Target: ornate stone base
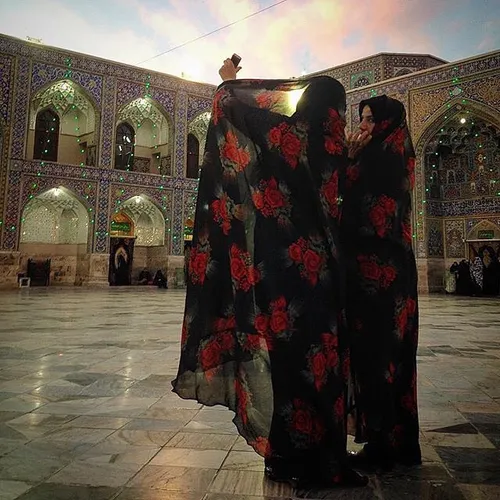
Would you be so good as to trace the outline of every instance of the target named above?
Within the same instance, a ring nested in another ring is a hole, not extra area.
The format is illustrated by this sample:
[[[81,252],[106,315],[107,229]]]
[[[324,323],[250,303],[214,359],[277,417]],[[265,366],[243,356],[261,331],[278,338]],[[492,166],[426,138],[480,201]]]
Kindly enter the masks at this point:
[[[184,288],[186,285],[184,281],[184,256],[168,255],[167,273],[168,283],[170,288]]]
[[[109,286],[109,277],[108,273],[109,267],[109,254],[89,254],[85,255],[85,262],[82,264],[85,266],[86,274],[82,279],[80,284],[84,286],[103,287]]]
[[[13,288],[18,286],[18,280],[17,276],[20,271],[20,267],[21,255],[19,252],[1,251],[0,254],[0,288]]]
[[[436,293],[440,293],[444,292],[444,278],[446,269],[447,269],[445,260],[440,258],[430,258],[428,259],[417,259],[418,283],[418,292],[421,294]]]

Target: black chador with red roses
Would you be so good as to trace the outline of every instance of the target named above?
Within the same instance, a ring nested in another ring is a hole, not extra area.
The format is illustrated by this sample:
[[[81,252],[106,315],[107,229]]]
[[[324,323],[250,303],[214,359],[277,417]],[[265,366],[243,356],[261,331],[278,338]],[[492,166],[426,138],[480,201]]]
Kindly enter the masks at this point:
[[[370,107],[375,123],[372,139],[357,161],[348,167],[341,228],[342,244],[347,263],[347,316],[352,342],[352,363],[354,376],[357,420],[357,442],[368,442],[357,460],[390,467],[394,461],[410,464],[420,464],[419,432],[417,402],[416,357],[418,334],[417,274],[412,244],[411,215],[411,194],[414,184],[415,155],[407,126],[404,106],[399,101],[383,96],[361,102],[359,110],[360,117],[366,105]]]
[[[337,254],[339,209],[339,171],[345,167],[344,125],[345,91],[340,83],[329,77],[318,77],[310,80],[276,81],[240,80],[223,84],[215,95],[199,189],[192,248],[188,268],[188,281],[179,372],[173,384],[175,392],[184,398],[194,399],[206,405],[224,405],[235,412],[234,422],[239,432],[258,453],[266,457],[266,465],[274,478],[287,480],[293,478],[332,485],[354,481],[352,473],[346,469],[346,387],[350,371],[348,339],[345,334],[341,272]]]

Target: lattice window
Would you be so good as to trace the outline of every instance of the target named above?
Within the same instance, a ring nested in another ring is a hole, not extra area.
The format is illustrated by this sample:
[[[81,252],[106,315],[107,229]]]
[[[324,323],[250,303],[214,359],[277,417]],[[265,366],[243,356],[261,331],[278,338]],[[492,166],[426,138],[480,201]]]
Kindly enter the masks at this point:
[[[115,167],[116,169],[125,170],[133,170],[135,135],[134,129],[127,123],[125,122],[118,125],[116,134]]]
[[[59,128],[60,124],[59,116],[52,109],[46,109],[39,112],[36,117],[34,147],[34,159],[39,160],[37,159],[56,162],[58,157]]]
[[[192,134],[188,134],[187,143],[187,162],[186,177],[194,179],[198,178],[199,172],[200,145],[198,139]]]

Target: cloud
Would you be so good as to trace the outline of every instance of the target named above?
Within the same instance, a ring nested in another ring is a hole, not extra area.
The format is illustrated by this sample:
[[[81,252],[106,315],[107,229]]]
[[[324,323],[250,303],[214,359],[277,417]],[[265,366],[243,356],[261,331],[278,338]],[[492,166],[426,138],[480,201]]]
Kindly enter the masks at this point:
[[[166,66],[177,72],[183,71],[189,74],[190,68],[186,62],[196,57],[199,67],[199,74],[193,75],[205,80],[216,81],[218,68],[223,59],[235,52],[243,56],[243,76],[252,77],[285,78],[299,75],[303,69],[312,72],[371,55],[382,50],[398,52],[433,52],[436,46],[422,34],[422,28],[431,16],[437,15],[440,10],[433,2],[398,2],[383,0],[366,1],[361,0],[355,9],[349,0],[312,0],[301,2],[291,0],[285,3],[205,39],[158,58]],[[148,9],[137,2],[142,22],[158,35],[169,25],[182,26],[182,41],[198,37],[211,30],[200,19],[210,20],[210,26],[223,26],[259,10],[259,3],[254,0],[241,0],[233,2],[230,9],[222,2],[214,1],[206,2],[206,9],[194,17],[188,2],[169,2],[169,6],[157,11],[154,17],[148,14]],[[356,43],[350,45],[348,41],[354,32],[358,33]],[[152,67],[149,61],[145,66]]]
[[[348,0],[289,0],[282,4],[229,28],[144,63],[142,67],[176,75],[183,73],[193,79],[214,83],[218,82],[217,70],[225,58],[236,52],[242,56],[242,77],[286,78],[300,75],[303,69],[312,72],[338,65],[381,52],[432,53],[438,57],[451,58],[439,51],[441,34],[446,33],[449,40],[463,36],[447,29],[447,12],[452,0],[438,2],[431,0]],[[219,0],[173,0],[158,2],[151,0],[102,0],[83,10],[64,0],[25,0],[2,8],[0,31],[23,38],[27,35],[43,39],[46,43],[130,64],[136,64],[255,12],[276,0],[233,0],[230,4]],[[470,45],[480,51],[487,50],[498,41],[499,22],[495,19],[486,33],[468,33],[476,41]],[[440,25],[438,31],[429,29],[431,21]]]
[[[479,52],[487,52],[495,50],[500,46],[500,18],[498,18],[484,23],[482,31],[482,37],[477,47]]]
[[[24,39],[28,36],[41,39],[45,45],[51,45],[126,63],[136,62],[141,58],[150,57],[158,52],[158,47],[151,41],[147,35],[136,33],[132,27],[110,30],[105,23],[96,23],[94,17],[82,16],[82,10],[71,8],[65,2],[54,0],[45,0],[41,2],[19,2],[8,9],[2,8],[2,15],[0,19],[0,31]]]

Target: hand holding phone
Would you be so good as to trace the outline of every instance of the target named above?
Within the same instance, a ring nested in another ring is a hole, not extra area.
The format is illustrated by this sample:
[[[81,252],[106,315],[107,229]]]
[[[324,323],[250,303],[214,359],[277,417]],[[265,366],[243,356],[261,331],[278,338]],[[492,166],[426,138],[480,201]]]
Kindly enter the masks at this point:
[[[234,53],[231,58],[231,62],[232,62],[235,68],[237,68],[239,65],[242,59],[238,54]]]
[[[238,54],[234,54],[229,60],[229,58],[225,60],[223,66],[220,68],[219,73],[223,81],[234,80],[237,78],[237,74],[241,68],[238,64],[241,62],[241,58]]]

